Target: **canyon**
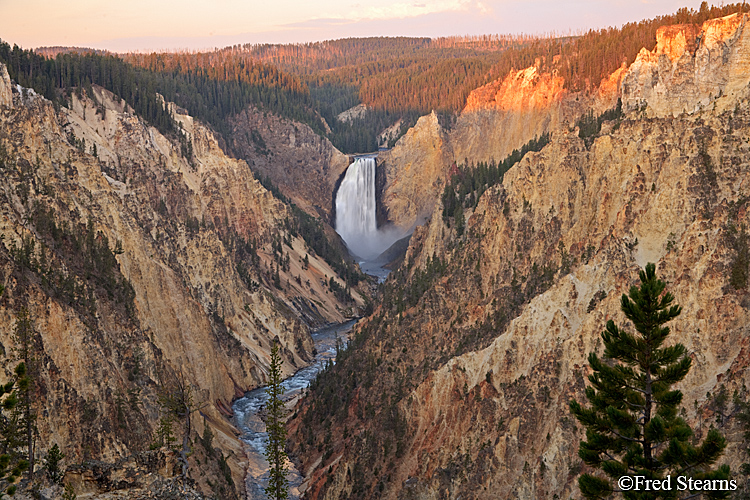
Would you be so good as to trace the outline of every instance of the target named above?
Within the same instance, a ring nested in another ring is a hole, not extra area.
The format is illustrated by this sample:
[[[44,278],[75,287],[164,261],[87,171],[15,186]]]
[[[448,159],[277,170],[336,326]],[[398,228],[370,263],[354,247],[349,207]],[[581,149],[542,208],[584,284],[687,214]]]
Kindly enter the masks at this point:
[[[167,138],[135,116],[127,104],[97,86],[91,95],[73,94],[68,108],[57,108],[31,90],[13,86],[4,67],[0,69],[0,160],[3,178],[0,259],[3,293],[0,302],[0,335],[8,378],[16,318],[20,310],[28,310],[36,349],[39,399],[39,443],[58,443],[72,464],[94,459],[112,464],[130,454],[139,465],[159,422],[160,396],[181,384],[189,386],[197,409],[190,416],[193,429],[211,428],[230,476],[219,473],[216,463],[196,478],[198,490],[234,498],[244,491],[244,447],[226,418],[231,400],[266,382],[272,339],[281,342],[284,374],[291,374],[312,359],[311,326],[344,321],[363,300],[354,289],[352,302],[342,302],[328,289],[331,282],[345,283],[289,226],[290,209],[270,194],[255,178],[245,162],[225,156],[211,131],[175,106],[170,107],[193,154],[181,154],[178,140]],[[119,488],[114,480],[103,481],[98,472],[82,468],[70,479],[79,493],[101,493]],[[162,456],[158,468],[169,478],[176,457]],[[150,487],[146,482],[129,481],[130,493]],[[254,255],[255,266],[240,259],[238,251]],[[102,258],[110,267],[91,269]],[[268,282],[275,269],[278,287]],[[196,472],[199,454],[190,459]]]
[[[647,262],[653,262],[684,310],[672,326],[674,341],[687,345],[694,367],[678,387],[684,394],[683,415],[699,439],[714,425],[730,443],[721,460],[737,474],[748,453],[738,403],[749,398],[748,175],[750,168],[750,14],[735,14],[702,23],[660,27],[655,42],[592,88],[576,91],[540,58],[533,66],[512,70],[472,90],[454,122],[434,111],[421,117],[392,147],[355,160],[308,126],[251,105],[229,118],[226,136],[162,97],[159,104],[178,125],[175,133],[163,133],[136,114],[131,105],[97,84],[64,90],[65,106],[12,82],[5,66],[0,64],[0,326],[1,383],[13,378],[20,321],[27,313],[33,333],[38,459],[56,442],[66,455],[65,481],[88,498],[246,498],[249,455],[232,418],[232,402],[267,383],[271,342],[280,342],[285,377],[310,364],[316,355],[310,331],[361,317],[335,361],[289,404],[288,449],[304,480],[298,487],[307,499],[379,498],[398,500],[579,498],[578,474],[590,470],[576,454],[585,432],[568,411],[571,398],[583,402],[591,352],[602,353],[601,333],[607,320],[623,323],[620,300]],[[380,286],[360,272],[333,227],[337,227],[356,255],[377,246],[350,243],[391,227],[397,236],[412,233],[401,263]],[[452,177],[471,176],[471,165],[501,161],[542,136],[546,144],[525,154],[494,183],[461,200],[461,211],[447,213],[443,195]],[[190,455],[159,442],[165,397],[181,392],[193,401],[187,421],[173,423],[177,437],[189,425]],[[339,115],[344,122],[361,118],[370,107],[361,104]],[[45,484],[47,498],[61,495],[61,486]],[[585,123],[605,114],[594,132],[584,131]],[[355,194],[366,184],[366,203]]]
[[[236,157],[246,160],[252,170],[270,178],[275,185],[279,187],[286,196],[310,213],[321,217],[330,223],[332,219],[332,208],[336,183],[349,165],[349,158],[340,152],[326,139],[314,133],[309,126],[287,120],[251,107],[232,118],[233,131],[231,149]]]
[[[678,388],[684,392],[683,414],[699,438],[713,425],[719,426],[730,444],[721,460],[737,471],[747,455],[741,424],[716,403],[719,394],[747,398],[748,348],[747,287],[731,278],[747,270],[740,243],[748,225],[746,188],[750,142],[750,74],[746,70],[747,16],[734,15],[695,27],[660,28],[654,51],[643,50],[634,64],[617,72],[589,101],[622,99],[625,117],[605,124],[589,146],[579,135],[575,123],[576,96],[550,90],[555,78],[538,78],[533,68],[514,74],[475,95],[487,104],[466,109],[451,132],[442,131],[432,118],[425,118],[384,157],[414,155],[410,169],[389,179],[384,202],[408,225],[433,206],[425,224],[415,229],[405,261],[375,312],[358,325],[353,348],[337,364],[328,383],[349,388],[350,395],[326,399],[327,411],[315,399],[326,396],[326,385],[304,401],[290,427],[294,448],[309,479],[307,498],[441,499],[446,498],[578,498],[577,472],[587,470],[576,453],[583,432],[567,408],[570,399],[584,400],[589,352],[602,352],[600,333],[609,318],[621,324],[620,295],[637,282],[637,271],[653,261],[684,309],[672,327],[674,340],[687,345],[694,367]],[[457,151],[469,158],[500,157],[542,131],[551,132],[550,143],[539,152],[529,152],[465,214],[466,227],[462,234],[443,216],[438,196]],[[493,112],[495,123],[516,123],[518,106],[540,125],[521,127],[526,135],[507,145],[473,147],[459,140],[461,128],[480,112]],[[389,203],[388,194],[435,182],[432,194],[420,208]],[[506,99],[504,88],[535,84],[541,95]],[[433,157],[415,168],[426,149]],[[620,81],[617,93],[611,93],[612,81]],[[344,436],[325,442],[324,435]]]

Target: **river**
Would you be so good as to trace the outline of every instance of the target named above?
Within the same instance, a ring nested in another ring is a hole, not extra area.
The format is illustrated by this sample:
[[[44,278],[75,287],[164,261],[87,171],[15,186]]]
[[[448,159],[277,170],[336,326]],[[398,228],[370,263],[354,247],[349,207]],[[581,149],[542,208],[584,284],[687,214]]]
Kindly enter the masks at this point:
[[[232,407],[234,414],[234,424],[242,433],[241,438],[248,446],[249,467],[246,477],[246,488],[249,500],[267,500],[264,489],[267,485],[269,467],[264,456],[267,435],[265,425],[258,414],[268,399],[264,387],[249,392],[235,402]],[[312,338],[318,354],[312,364],[298,371],[282,383],[284,390],[283,400],[288,401],[298,396],[324,367],[328,360],[335,360],[337,338],[346,343],[348,335],[356,320],[323,328],[312,333]],[[299,499],[299,488],[303,480],[301,474],[290,465],[288,477],[290,486],[290,499]]]

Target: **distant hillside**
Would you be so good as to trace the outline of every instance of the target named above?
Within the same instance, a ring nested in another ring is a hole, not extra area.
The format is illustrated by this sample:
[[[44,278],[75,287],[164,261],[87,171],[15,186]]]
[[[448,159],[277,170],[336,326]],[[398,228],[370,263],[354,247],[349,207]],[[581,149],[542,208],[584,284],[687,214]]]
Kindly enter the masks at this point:
[[[84,55],[88,54],[109,55],[113,55],[110,51],[85,47],[49,46],[51,47],[39,47],[33,50],[34,52],[47,58],[53,58],[60,54],[75,54]]]
[[[525,37],[494,37],[428,39],[424,38],[386,37],[328,41],[311,44],[281,45],[249,45],[227,49],[254,59],[276,64],[288,71],[298,75],[307,83],[319,111],[332,129],[331,141],[344,152],[360,152],[377,150],[377,137],[382,131],[400,120],[404,123],[401,134],[416,122],[417,118],[433,110],[450,113],[460,111],[470,91],[492,80],[492,66],[499,64],[505,51],[525,44],[530,40]],[[361,103],[368,105],[368,111],[361,117],[346,123],[338,122],[336,115]]]
[[[621,27],[591,30],[581,36],[553,38],[514,36],[460,37],[436,39],[396,37],[344,39],[314,43],[278,45],[266,44],[227,47],[223,52],[273,64],[301,78],[309,88],[317,109],[333,130],[329,136],[334,144],[345,152],[373,150],[377,147],[376,135],[400,119],[410,126],[416,122],[416,118],[433,110],[449,115],[462,111],[470,91],[513,71],[536,65],[541,72],[557,72],[571,91],[586,91],[597,87],[601,81],[623,64],[630,65],[642,47],[653,48],[658,27],[676,24],[701,24],[706,20],[741,11],[744,4],[737,3],[711,8],[705,1],[699,10],[682,8],[674,14],[626,24]],[[361,119],[342,124],[335,119],[336,115],[362,102],[370,109]]]
[[[222,51],[234,54],[248,54],[251,59],[271,63],[305,79],[311,87],[331,85],[358,89],[360,101],[370,107],[392,111],[416,110],[424,114],[434,109],[457,112],[463,108],[468,92],[493,78],[507,74],[512,69],[521,69],[538,63],[551,69],[557,69],[574,90],[584,90],[587,85],[594,86],[624,63],[631,64],[642,47],[653,48],[657,28],[677,24],[701,24],[706,20],[741,11],[744,4],[736,3],[714,8],[704,2],[699,10],[682,8],[674,14],[626,24],[621,27],[591,30],[581,36],[553,38],[508,35],[498,36],[440,38],[436,39],[396,37],[353,38],[303,44],[260,44],[228,47]],[[347,108],[357,104],[349,101]]]
[[[207,122],[223,135],[231,134],[227,119],[242,112],[250,105],[305,124],[326,137],[340,150],[347,153],[377,150],[379,133],[401,120],[401,135],[421,116],[433,110],[448,116],[461,112],[471,91],[514,70],[535,66],[541,72],[556,72],[570,91],[586,91],[595,87],[622,64],[631,65],[641,47],[653,48],[658,27],[676,24],[701,24],[704,20],[742,11],[744,3],[710,8],[705,1],[699,10],[683,8],[674,14],[612,28],[592,30],[578,37],[542,38],[523,36],[454,37],[437,39],[396,37],[354,38],[303,44],[271,45],[238,45],[207,53],[125,54],[126,67],[107,54],[87,48],[49,47],[32,52],[6,46],[0,47],[0,61],[7,63],[11,77],[52,99],[57,89],[96,83],[132,102],[137,112],[166,132],[169,125],[155,107],[153,93],[157,92]],[[369,110],[360,118],[342,124],[336,115],[359,104],[366,104]]]

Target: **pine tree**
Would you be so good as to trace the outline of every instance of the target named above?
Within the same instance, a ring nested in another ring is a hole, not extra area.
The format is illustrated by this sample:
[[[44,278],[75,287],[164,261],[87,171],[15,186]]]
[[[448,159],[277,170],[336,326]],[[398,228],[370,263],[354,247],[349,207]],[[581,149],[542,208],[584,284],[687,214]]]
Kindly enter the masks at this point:
[[[455,210],[455,214],[456,232],[458,236],[462,236],[465,228],[465,221],[462,202],[458,202]]]
[[[74,487],[69,483],[65,485],[64,489],[63,500],[76,500],[77,498]]]
[[[58,445],[54,444],[45,455],[43,467],[46,471],[49,477],[53,482],[58,483],[62,482],[64,474],[60,466],[61,461],[66,457],[60,450]]]
[[[160,418],[159,425],[156,431],[154,441],[151,445],[151,449],[156,449],[164,446],[171,449],[176,439],[173,433],[173,427],[174,417],[169,413],[163,413]],[[166,411],[163,408],[162,411]]]
[[[207,419],[204,418],[204,427],[203,434],[201,438],[201,442],[205,449],[208,456],[213,457],[214,456],[213,441],[214,435],[207,423]]]
[[[24,445],[24,437],[20,419],[20,414],[16,411],[19,400],[17,391],[20,385],[28,385],[28,380],[25,363],[21,362],[15,367],[14,376],[10,381],[0,387],[0,480],[3,484],[4,490],[0,490],[0,498],[3,494],[12,495],[17,491],[15,481],[21,476],[22,472],[28,469],[29,463],[18,450]]]
[[[268,441],[265,454],[270,466],[270,473],[269,484],[265,491],[272,500],[280,500],[288,498],[288,481],[286,477],[286,465],[287,457],[285,449],[286,445],[286,430],[284,418],[284,404],[281,398],[284,391],[282,384],[281,361],[278,342],[274,340],[271,351],[269,382],[266,391],[268,395],[266,427],[268,436]]]
[[[632,334],[609,321],[602,335],[605,351],[602,360],[593,352],[589,354],[589,363],[593,372],[589,377],[590,385],[585,392],[591,407],[585,408],[573,399],[570,404],[571,411],[586,428],[586,440],[580,443],[579,455],[587,465],[600,470],[614,481],[623,476],[645,476],[645,480],[673,477],[671,491],[623,491],[624,498],[640,499],[689,497],[700,491],[677,491],[675,477],[682,475],[698,479],[729,479],[729,467],[724,465],[714,470],[710,468],[723,452],[727,442],[716,429],[711,429],[701,446],[691,444],[692,430],[677,413],[683,397],[681,391],[672,389],[673,385],[684,379],[691,366],[691,360],[682,344],[663,346],[671,331],[665,324],[680,315],[681,307],[674,303],[673,295],[665,291],[665,283],[656,277],[654,264],[650,263],[640,273],[641,287],[631,287],[628,295],[622,295],[621,308],[638,333]],[[578,479],[582,494],[589,499],[605,498],[620,490],[613,487],[609,480],[598,475],[584,474]],[[703,493],[710,498],[724,498],[727,492],[711,491]]]
[[[169,447],[174,439],[172,435],[172,422],[182,422],[184,431],[179,460],[182,464],[182,476],[186,478],[188,467],[188,457],[190,453],[190,438],[192,431],[191,414],[207,406],[204,404],[199,406],[195,402],[193,396],[193,387],[186,379],[182,371],[180,371],[173,383],[173,390],[160,394],[159,401],[162,411],[162,417],[157,434],[157,444],[161,439],[161,444]]]
[[[29,464],[28,470],[29,480],[33,482],[34,462],[34,446],[35,442],[34,437],[36,430],[36,414],[32,408],[33,382],[35,362],[34,352],[34,331],[28,311],[25,307],[17,311],[15,328],[13,338],[16,343],[17,356],[25,368],[25,375],[17,380],[18,404],[13,410],[19,414],[18,422],[25,435],[25,442]]]

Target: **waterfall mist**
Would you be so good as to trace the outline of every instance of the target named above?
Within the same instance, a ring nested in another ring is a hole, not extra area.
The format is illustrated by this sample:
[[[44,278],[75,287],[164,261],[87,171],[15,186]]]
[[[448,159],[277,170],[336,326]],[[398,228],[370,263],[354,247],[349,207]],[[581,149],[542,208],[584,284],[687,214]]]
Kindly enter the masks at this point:
[[[357,159],[349,166],[337,192],[336,201],[336,230],[345,242],[351,253],[357,257],[366,261],[374,260],[405,234],[393,228],[377,228],[376,210],[375,176],[376,162],[374,157],[363,157]]]

